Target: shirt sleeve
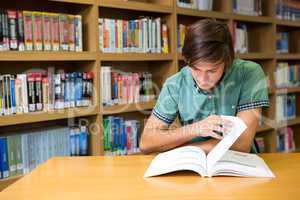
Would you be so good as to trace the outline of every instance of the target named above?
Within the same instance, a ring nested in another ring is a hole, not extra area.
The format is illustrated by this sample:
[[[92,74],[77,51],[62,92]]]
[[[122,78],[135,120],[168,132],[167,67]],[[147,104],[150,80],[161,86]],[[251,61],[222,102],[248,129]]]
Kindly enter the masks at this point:
[[[178,88],[176,84],[166,82],[163,86],[155,106],[152,111],[153,115],[155,116],[169,125],[174,121],[177,116],[178,112],[178,99],[179,95],[178,92]]]
[[[241,83],[242,84],[238,103],[237,112],[249,109],[261,107],[268,107],[269,105],[267,82],[266,77],[260,65],[256,63],[248,61],[244,63],[242,76]]]

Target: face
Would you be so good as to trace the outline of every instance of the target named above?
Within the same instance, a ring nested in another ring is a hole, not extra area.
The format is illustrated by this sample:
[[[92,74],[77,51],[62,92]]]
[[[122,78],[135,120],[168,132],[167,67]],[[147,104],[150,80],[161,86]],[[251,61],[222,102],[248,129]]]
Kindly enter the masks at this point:
[[[224,71],[225,65],[224,63],[220,63],[214,64],[216,63],[202,62],[196,62],[191,69],[192,75],[194,79],[195,79],[198,85],[202,90],[211,91],[211,89],[213,89],[221,78]]]

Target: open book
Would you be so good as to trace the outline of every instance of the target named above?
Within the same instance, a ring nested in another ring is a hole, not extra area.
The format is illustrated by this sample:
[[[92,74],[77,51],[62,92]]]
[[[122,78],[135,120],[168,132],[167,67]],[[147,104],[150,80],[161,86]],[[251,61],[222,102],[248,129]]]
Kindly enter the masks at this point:
[[[234,124],[230,133],[224,136],[222,140],[206,155],[204,151],[199,147],[191,146],[180,147],[157,155],[152,161],[143,177],[150,177],[182,170],[190,170],[195,172],[204,177],[221,176],[233,176],[256,177],[275,177],[274,175],[262,158],[254,154],[245,153],[229,150],[232,145],[245,130],[247,127],[243,121],[239,117],[225,116],[221,117],[231,120]]]

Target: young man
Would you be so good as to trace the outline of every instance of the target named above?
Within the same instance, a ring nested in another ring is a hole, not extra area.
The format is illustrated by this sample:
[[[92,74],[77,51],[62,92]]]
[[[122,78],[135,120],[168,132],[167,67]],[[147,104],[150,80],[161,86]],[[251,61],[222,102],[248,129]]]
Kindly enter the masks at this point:
[[[269,106],[266,78],[260,65],[250,61],[246,61],[239,59],[234,59],[234,53],[231,35],[227,25],[212,19],[205,19],[197,22],[188,27],[186,34],[183,50],[183,55],[188,65],[180,70],[181,71],[167,79],[163,86],[156,104],[149,119],[146,124],[140,142],[140,148],[142,152],[147,153],[165,151],[177,147],[185,145],[193,145],[198,146],[208,153],[219,141],[222,137],[217,133],[224,132],[229,132],[232,125],[231,121],[222,121],[220,115],[225,115],[238,116],[246,123],[248,127],[245,132],[241,135],[230,149],[243,152],[255,152],[253,146],[253,142],[261,113],[261,107]],[[178,128],[170,128],[170,124],[178,117],[182,126]]]

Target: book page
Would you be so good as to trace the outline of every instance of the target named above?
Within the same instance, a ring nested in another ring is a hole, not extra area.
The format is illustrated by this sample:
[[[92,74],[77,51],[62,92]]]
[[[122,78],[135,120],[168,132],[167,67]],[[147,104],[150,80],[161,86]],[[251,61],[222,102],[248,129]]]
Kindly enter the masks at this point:
[[[181,147],[162,153],[158,154],[152,161],[150,165],[144,175],[144,177],[150,177],[181,170],[189,170],[194,171],[201,175],[204,175],[206,171],[206,156],[202,149],[199,148],[194,146],[183,146],[185,147]]]
[[[207,156],[207,170],[209,175],[211,175],[211,170],[212,168],[217,162],[233,144],[238,138],[246,129],[247,127],[246,125],[240,118],[231,116],[222,116],[223,119],[226,119],[232,121],[234,125],[233,126],[231,132],[224,136],[224,138],[211,150]]]
[[[258,156],[254,154],[240,152],[229,150],[223,155],[223,156],[216,164],[213,168],[213,175],[219,175],[240,176],[262,177],[275,177],[271,170],[269,168],[266,164],[263,159]]]

